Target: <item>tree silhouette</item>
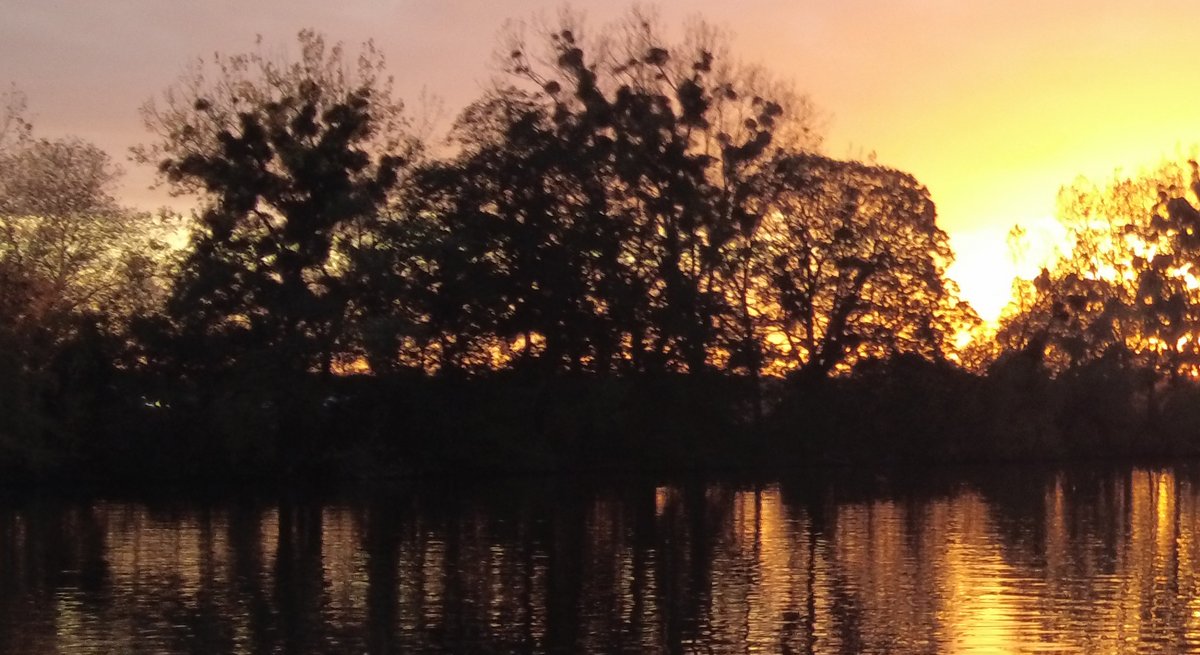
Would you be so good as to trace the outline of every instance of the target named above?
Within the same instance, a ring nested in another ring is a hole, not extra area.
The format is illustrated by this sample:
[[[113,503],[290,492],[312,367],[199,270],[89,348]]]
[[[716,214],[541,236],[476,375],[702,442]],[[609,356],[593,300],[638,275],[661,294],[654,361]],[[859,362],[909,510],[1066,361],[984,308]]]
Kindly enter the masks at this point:
[[[525,366],[535,361],[551,370],[703,370],[730,360],[720,349],[749,340],[729,336],[750,308],[748,277],[755,232],[784,181],[766,166],[776,152],[814,145],[807,102],[785,92],[786,105],[756,94],[769,81],[761,71],[716,62],[711,36],[670,47],[649,21],[635,14],[620,40],[590,45],[569,21],[551,34],[546,56],[535,55],[521,40],[513,40],[505,66],[516,86],[501,86],[465,110],[454,133],[460,154],[452,160],[431,165],[419,176],[428,206],[413,213],[435,216],[447,234],[437,255],[435,324],[446,326],[455,337],[473,334],[487,352],[516,347],[508,361]],[[777,133],[788,140],[774,145]]]
[[[863,357],[890,357],[902,353],[915,353],[937,362],[954,350],[953,339],[979,321],[972,309],[958,298],[957,290],[944,274],[953,257],[946,234],[936,225],[934,206],[927,190],[906,173],[856,162],[844,162],[804,155],[778,164],[799,178],[781,198],[779,208],[765,223],[762,284],[755,292],[766,309],[759,320],[764,342],[775,344],[774,355],[803,377],[820,378]]]
[[[655,433],[683,418],[700,431],[725,432],[745,423],[790,431],[789,416],[806,424],[838,388],[855,399],[889,375],[904,373],[927,389],[970,393],[973,385],[955,369],[955,341],[979,322],[945,272],[953,257],[927,190],[909,174],[868,163],[837,160],[818,154],[817,115],[808,100],[761,69],[735,61],[717,31],[701,25],[672,40],[647,15],[637,13],[591,38],[569,14],[537,45],[510,34],[496,85],[461,112],[437,158],[412,136],[378,52],[369,42],[355,60],[311,31],[299,33],[300,57],[291,63],[256,52],[199,62],[142,112],[153,141],[133,151],[173,193],[196,199],[187,245],[174,257],[156,257],[158,228],[138,237],[136,254],[113,245],[151,222],[125,213],[105,194],[113,172],[104,154],[76,142],[30,142],[18,99],[9,101],[0,171],[0,340],[27,359],[0,362],[8,370],[27,369],[45,351],[47,379],[89,378],[94,388],[118,389],[91,371],[103,369],[148,402],[120,402],[112,414],[139,426],[195,423],[179,441],[163,445],[142,434],[125,439],[122,451],[236,467],[262,462],[317,468],[339,447],[360,448],[351,456],[404,452],[445,433],[462,435],[427,456],[474,457],[472,449],[584,460],[633,445],[637,437],[598,443],[594,435],[633,427]],[[1192,245],[1173,236],[1196,222],[1185,206],[1165,201],[1142,239],[1174,238],[1172,259],[1129,260],[1146,281],[1134,296],[1154,310],[1121,316],[1147,340],[1178,340],[1180,280],[1172,276]],[[878,405],[899,416],[944,412],[942,402],[913,407],[911,383],[900,381]],[[659,458],[698,442],[691,437],[669,437],[648,447]],[[533,436],[489,440],[493,423]],[[802,384],[763,385],[763,376],[790,374]],[[336,379],[334,373],[369,371],[381,378]],[[1087,276],[1078,276],[1058,284],[1069,297]],[[445,416],[459,400],[469,406],[464,417]],[[75,345],[37,350],[38,338]],[[331,428],[345,430],[345,442],[327,438]],[[553,447],[543,437],[564,434]]]
[[[1137,176],[1118,178],[1103,187],[1081,180],[1060,192],[1060,218],[1069,230],[1073,247],[1032,281],[1018,282],[1018,303],[1010,309],[997,335],[1006,350],[1022,349],[1033,343],[1044,345],[1044,354],[1051,371],[1058,372],[1097,360],[1115,348],[1133,353],[1136,364],[1154,372],[1154,377],[1177,378],[1200,364],[1194,333],[1200,320],[1200,297],[1192,270],[1200,261],[1199,214],[1193,205],[1198,177],[1195,163],[1185,164],[1167,163]]]
[[[369,43],[353,73],[348,72],[341,46],[327,48],[322,37],[308,31],[300,32],[301,59],[287,65],[257,54],[215,58],[216,79],[207,79],[208,69],[200,65],[164,94],[164,108],[151,101],[143,110],[147,124],[161,139],[135,151],[140,160],[155,162],[174,192],[199,194],[203,209],[193,228],[188,255],[167,307],[178,334],[180,352],[202,368],[221,368],[257,351],[282,373],[292,375],[315,369],[328,371],[341,338],[349,299],[342,279],[344,268],[343,240],[360,222],[373,220],[397,180],[410,145],[404,134],[399,104],[392,100],[381,57]]]
[[[155,306],[162,300],[166,225],[158,218],[121,207],[112,195],[119,172],[105,153],[95,146],[75,138],[55,140],[20,138],[0,149],[0,352],[0,376],[5,379],[0,395],[10,406],[5,414],[14,433],[36,432],[39,424],[59,422],[68,418],[63,407],[52,407],[51,396],[62,395],[64,389],[81,383],[79,371],[64,370],[73,358],[103,358],[107,361],[87,364],[92,370],[114,365],[124,349],[130,318]],[[104,342],[115,342],[103,355],[97,351]]]

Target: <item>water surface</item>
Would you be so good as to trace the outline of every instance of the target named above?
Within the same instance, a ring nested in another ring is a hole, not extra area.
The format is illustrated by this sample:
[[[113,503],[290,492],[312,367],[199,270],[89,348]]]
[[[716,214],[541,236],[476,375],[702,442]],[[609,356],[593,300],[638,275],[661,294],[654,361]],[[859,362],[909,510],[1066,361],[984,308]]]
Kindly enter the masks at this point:
[[[939,472],[851,480],[665,483],[642,480],[604,483],[540,480],[446,483],[372,497],[313,500],[261,498],[155,502],[99,497],[50,497],[11,492],[0,498],[0,653],[807,653],[1178,652],[1200,649],[1200,472],[1190,466]]]

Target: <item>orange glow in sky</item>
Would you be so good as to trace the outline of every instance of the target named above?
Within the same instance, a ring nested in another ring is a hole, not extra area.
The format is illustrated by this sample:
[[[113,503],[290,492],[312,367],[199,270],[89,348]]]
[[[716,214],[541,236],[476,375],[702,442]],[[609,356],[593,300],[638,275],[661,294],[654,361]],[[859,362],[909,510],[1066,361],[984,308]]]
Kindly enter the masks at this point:
[[[661,3],[663,21],[672,27],[697,14],[731,32],[734,53],[794,79],[827,115],[826,153],[836,157],[876,155],[879,163],[909,171],[930,188],[959,259],[950,272],[985,319],[997,316],[1019,271],[1008,254],[1005,237],[1012,224],[1024,224],[1033,238],[1030,254],[1036,259],[1051,251],[1056,191],[1079,175],[1104,179],[1120,167],[1130,172],[1200,143],[1193,44],[1200,19],[1200,3],[1171,0],[1147,2],[1009,0],[985,3],[956,0],[742,0],[738,2],[697,1]],[[402,96],[414,100],[424,91],[444,98],[447,118],[487,87],[496,36],[505,19],[554,14],[562,4],[528,0],[261,2],[164,3],[157,0],[131,0],[118,6],[51,0],[8,7],[0,27],[0,84],[16,83],[29,97],[38,134],[76,134],[119,154],[145,138],[135,110],[143,101],[172,82],[192,57],[250,49],[259,33],[267,44],[288,44],[298,29],[311,26],[351,44],[373,37],[387,51]],[[163,196],[145,190],[153,173],[127,165],[127,201],[144,206],[162,204]],[[622,13],[626,6],[576,0],[594,29]]]
[[[746,43],[791,53],[773,59],[784,60],[813,98],[833,114],[826,146],[832,156],[873,150],[881,163],[908,170],[929,187],[959,258],[950,272],[982,316],[993,319],[1007,300],[1014,274],[1031,275],[1033,266],[1053,248],[1055,201],[1058,188],[1081,175],[1105,180],[1119,167],[1131,172],[1200,141],[1194,69],[1188,58],[1200,19],[1200,3],[1043,2],[1019,0],[994,4],[925,0],[899,3],[846,2],[819,12],[827,21],[803,30],[805,44],[790,44],[777,36],[769,46],[757,36]],[[1030,260],[1018,271],[1005,245],[1008,228],[1019,222],[1031,233]],[[797,11],[796,21],[804,22],[807,11]]]

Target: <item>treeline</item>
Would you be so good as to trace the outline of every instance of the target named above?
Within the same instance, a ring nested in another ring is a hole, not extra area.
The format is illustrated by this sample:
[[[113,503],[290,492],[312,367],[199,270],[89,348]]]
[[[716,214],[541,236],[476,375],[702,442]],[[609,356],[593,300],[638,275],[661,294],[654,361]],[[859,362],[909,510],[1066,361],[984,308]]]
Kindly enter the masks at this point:
[[[1059,280],[1109,279],[1072,270],[1086,252],[1024,289],[995,342],[982,338],[979,320],[944,273],[953,256],[927,190],[909,174],[868,163],[820,155],[819,116],[808,99],[762,69],[733,60],[713,30],[700,26],[672,42],[648,16],[635,13],[594,39],[568,18],[532,44],[514,30],[501,44],[496,85],[461,112],[445,138],[432,138],[394,96],[382,54],[369,43],[356,54],[302,31],[295,62],[253,53],[202,60],[142,112],[152,140],[134,150],[135,161],[158,167],[164,186],[196,202],[191,218],[131,212],[112,197],[117,173],[106,154],[81,141],[34,139],[18,92],[9,93],[0,138],[0,453],[9,469],[122,475],[248,475],[321,471],[369,475],[464,467],[701,466],[839,461],[1064,455],[1089,449],[1102,432],[1112,453],[1152,451],[1144,432],[1163,421],[1166,400],[1184,388],[1183,361],[1158,351],[1152,361],[1128,341],[1113,341],[1131,355],[1071,356],[1064,340],[1097,302],[1061,296]],[[1108,376],[1140,383],[1122,393]],[[1159,264],[1163,280],[1181,265]]]

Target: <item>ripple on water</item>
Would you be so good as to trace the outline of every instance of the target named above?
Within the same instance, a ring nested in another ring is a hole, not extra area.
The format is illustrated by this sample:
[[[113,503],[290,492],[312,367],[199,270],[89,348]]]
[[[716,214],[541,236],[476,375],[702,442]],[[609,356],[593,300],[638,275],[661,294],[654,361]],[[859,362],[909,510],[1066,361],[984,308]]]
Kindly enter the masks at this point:
[[[0,653],[512,652],[699,653],[1099,653],[1200,651],[1200,500],[1195,469],[1179,468],[1022,472],[1015,483],[1002,473],[964,478],[952,485],[890,483],[886,492],[844,492],[799,481],[754,485],[625,483],[588,487],[561,481],[521,483],[350,503],[265,502],[155,503],[7,498],[0,507]]]

